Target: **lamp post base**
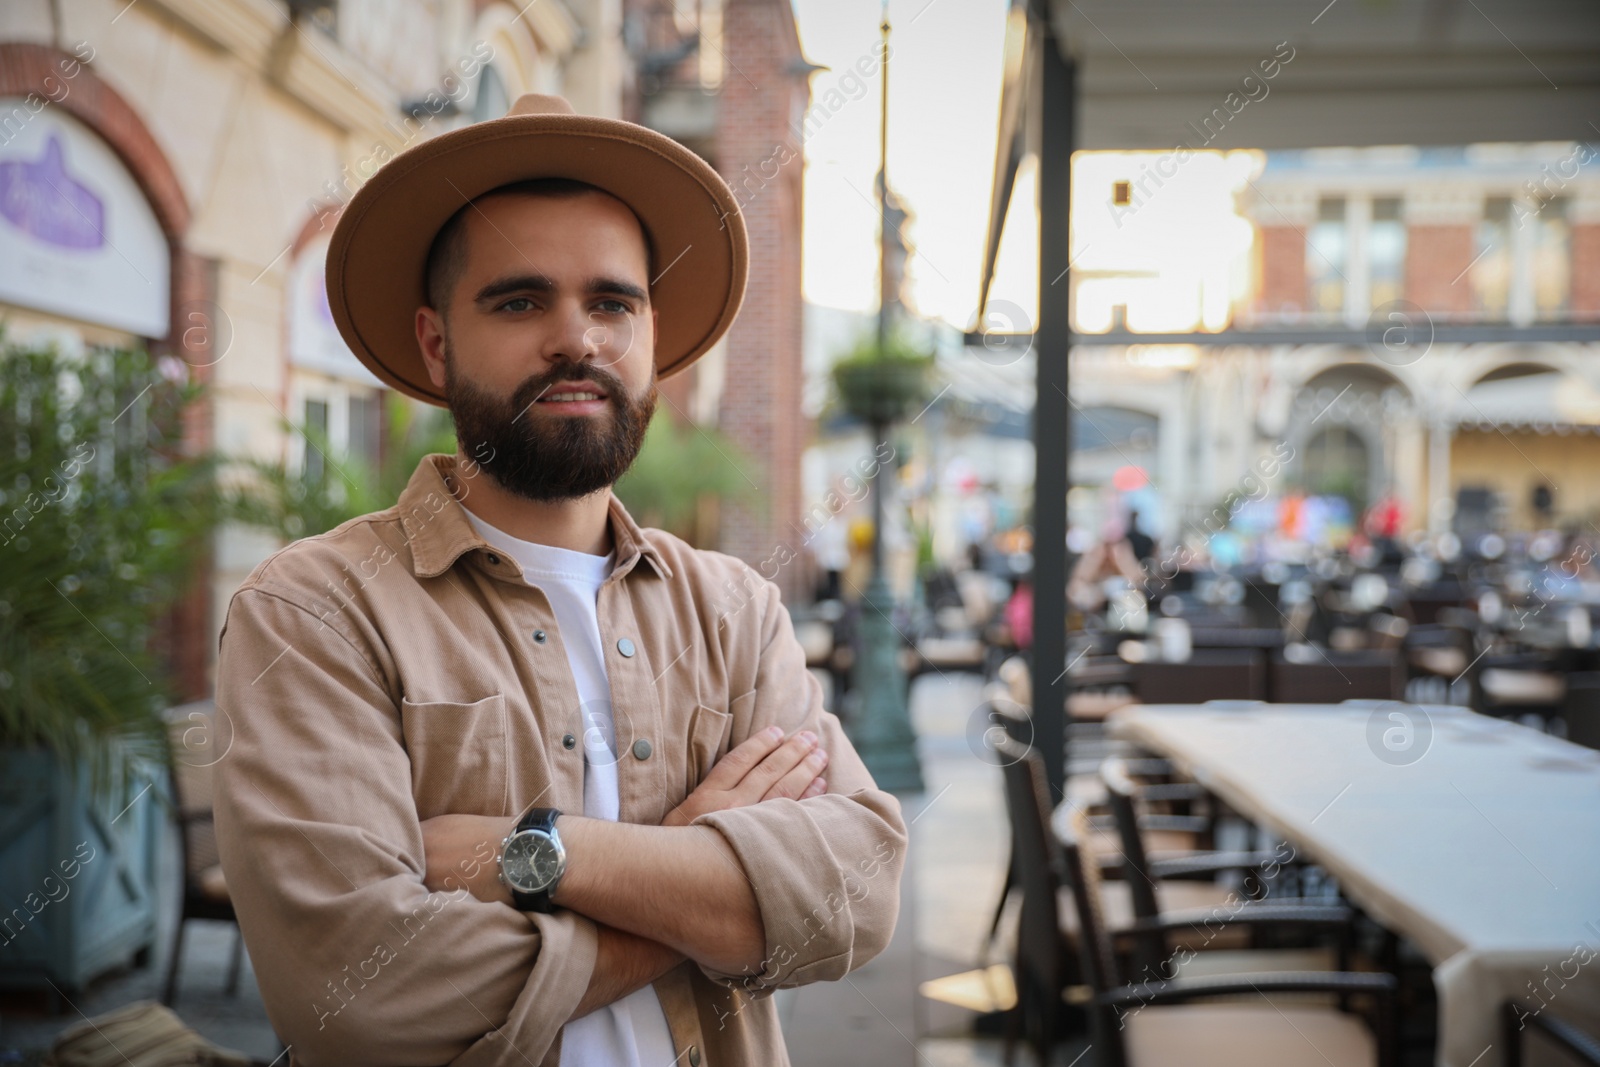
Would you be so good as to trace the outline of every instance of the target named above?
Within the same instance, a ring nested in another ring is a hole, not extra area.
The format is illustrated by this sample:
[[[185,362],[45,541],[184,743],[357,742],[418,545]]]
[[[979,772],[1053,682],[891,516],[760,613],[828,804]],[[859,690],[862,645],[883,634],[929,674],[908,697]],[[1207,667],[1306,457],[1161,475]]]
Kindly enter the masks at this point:
[[[900,637],[891,623],[894,600],[883,572],[875,570],[861,603],[860,645],[856,659],[853,689],[855,698],[850,731],[851,740],[879,788],[892,793],[919,793],[925,790],[907,703],[907,682],[899,662]]]

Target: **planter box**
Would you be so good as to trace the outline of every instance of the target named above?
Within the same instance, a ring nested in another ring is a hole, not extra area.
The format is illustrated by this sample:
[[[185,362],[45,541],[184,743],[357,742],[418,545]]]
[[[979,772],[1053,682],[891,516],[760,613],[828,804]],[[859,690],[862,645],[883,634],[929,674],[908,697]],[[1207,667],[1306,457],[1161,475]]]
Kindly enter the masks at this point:
[[[49,751],[0,749],[0,988],[49,990],[52,982],[69,997],[99,975],[118,966],[145,964],[156,939],[158,860],[164,820],[164,775],[155,767],[115,780],[97,796],[92,792],[86,765],[75,775]]]

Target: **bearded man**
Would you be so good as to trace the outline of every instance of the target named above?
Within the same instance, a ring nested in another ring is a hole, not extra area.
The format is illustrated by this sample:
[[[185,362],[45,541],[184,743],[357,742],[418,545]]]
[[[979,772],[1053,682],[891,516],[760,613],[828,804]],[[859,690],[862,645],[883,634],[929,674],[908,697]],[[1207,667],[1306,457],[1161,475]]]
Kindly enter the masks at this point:
[[[686,368],[728,330],[743,295],[749,252],[736,198],[711,167],[672,140],[629,123],[575,115],[562,98],[527,95],[504,118],[455,130],[395,157],[343,211],[327,255],[330,310],[353,352],[390,387],[452,411],[459,451],[425,457],[395,506],[290,545],[261,563],[231,599],[221,641],[216,715],[232,732],[216,771],[216,822],[223,872],[272,1022],[298,1064],[780,1065],[788,1062],[770,992],[847,974],[883,949],[893,932],[907,834],[897,801],[876,787],[822,700],[775,587],[740,562],[636,525],[610,490],[638,454],[663,375]]]

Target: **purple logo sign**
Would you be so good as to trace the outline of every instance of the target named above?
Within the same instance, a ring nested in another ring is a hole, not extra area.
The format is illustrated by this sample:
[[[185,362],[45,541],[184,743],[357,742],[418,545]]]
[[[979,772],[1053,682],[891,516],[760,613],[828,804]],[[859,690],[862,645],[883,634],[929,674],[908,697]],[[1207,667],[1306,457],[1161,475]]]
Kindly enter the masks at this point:
[[[9,161],[0,163],[0,215],[17,228],[45,243],[65,248],[92,249],[103,247],[104,205],[92,192],[67,174],[60,138],[52,133],[41,157],[32,161]]]

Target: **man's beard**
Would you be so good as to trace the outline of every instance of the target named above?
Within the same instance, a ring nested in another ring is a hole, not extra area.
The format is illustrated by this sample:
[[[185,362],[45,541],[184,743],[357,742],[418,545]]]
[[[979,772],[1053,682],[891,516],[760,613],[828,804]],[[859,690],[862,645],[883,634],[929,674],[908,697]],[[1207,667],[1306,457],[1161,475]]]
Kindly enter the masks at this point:
[[[590,495],[614,484],[632,464],[640,450],[659,394],[653,380],[644,397],[634,397],[616,374],[588,363],[559,363],[543,373],[528,378],[508,397],[487,391],[459,374],[446,344],[446,397],[463,455],[481,464],[508,491],[538,502],[556,502]],[[591,381],[610,402],[609,416],[548,416],[536,411],[536,401],[556,383]]]

